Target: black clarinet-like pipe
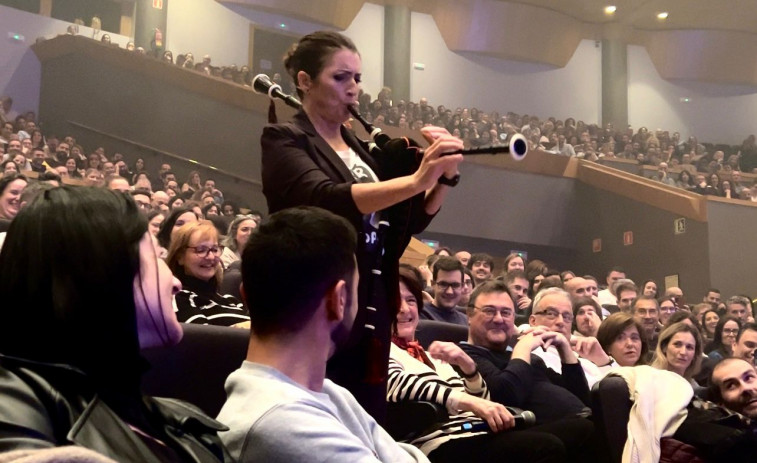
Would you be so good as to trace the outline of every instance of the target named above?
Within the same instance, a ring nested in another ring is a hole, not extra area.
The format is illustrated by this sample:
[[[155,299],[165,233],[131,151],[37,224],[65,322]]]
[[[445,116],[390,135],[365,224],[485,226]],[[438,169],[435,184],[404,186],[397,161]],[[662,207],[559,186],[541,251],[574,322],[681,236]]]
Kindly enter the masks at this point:
[[[510,136],[508,144],[503,146],[492,146],[466,149],[451,153],[445,153],[441,156],[456,154],[473,155],[509,153],[514,160],[519,161],[523,160],[528,153],[528,145],[527,140],[522,134],[514,134]]]
[[[372,151],[374,147],[380,150],[391,140],[391,137],[384,133],[383,133],[381,129],[376,127],[367,121],[359,112],[355,105],[348,105],[347,108],[352,115],[364,128],[371,138],[372,143],[369,144],[369,149]]]

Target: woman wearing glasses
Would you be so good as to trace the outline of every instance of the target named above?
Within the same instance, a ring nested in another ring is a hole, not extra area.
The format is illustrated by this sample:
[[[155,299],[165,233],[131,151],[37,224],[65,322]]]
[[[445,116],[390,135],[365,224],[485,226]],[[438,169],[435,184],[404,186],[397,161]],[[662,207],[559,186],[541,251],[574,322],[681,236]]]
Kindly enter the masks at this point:
[[[183,290],[176,294],[177,317],[180,322],[187,323],[249,327],[249,315],[241,302],[231,295],[222,295],[217,292],[222,276],[220,259],[223,249],[218,243],[218,233],[211,221],[203,221],[188,223],[179,228],[172,239],[166,262],[176,277],[182,282]]]
[[[732,356],[732,348],[735,343],[741,328],[741,322],[737,319],[729,316],[725,316],[720,318],[716,326],[713,341],[705,347],[705,351],[708,357],[717,361]]]

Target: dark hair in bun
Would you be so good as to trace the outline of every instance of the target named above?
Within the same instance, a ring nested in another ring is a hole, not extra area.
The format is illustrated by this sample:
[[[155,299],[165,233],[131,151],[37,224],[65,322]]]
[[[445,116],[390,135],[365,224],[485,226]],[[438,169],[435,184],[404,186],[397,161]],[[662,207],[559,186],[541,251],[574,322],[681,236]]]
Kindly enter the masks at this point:
[[[345,49],[357,53],[357,49],[351,39],[339,33],[330,31],[318,31],[301,38],[299,42],[293,45],[284,57],[284,65],[296,85],[298,81],[297,77],[298,71],[305,71],[313,80],[319,75],[328,59],[338,50]],[[297,88],[298,98],[303,99],[303,93]]]

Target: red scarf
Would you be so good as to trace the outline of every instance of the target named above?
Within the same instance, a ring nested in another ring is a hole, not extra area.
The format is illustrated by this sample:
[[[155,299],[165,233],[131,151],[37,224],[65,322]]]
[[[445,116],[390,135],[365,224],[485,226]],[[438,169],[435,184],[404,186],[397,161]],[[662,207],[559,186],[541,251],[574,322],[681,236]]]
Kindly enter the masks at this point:
[[[414,358],[428,366],[435,371],[435,367],[428,357],[423,348],[418,341],[408,341],[397,336],[392,336],[392,342],[405,351]]]

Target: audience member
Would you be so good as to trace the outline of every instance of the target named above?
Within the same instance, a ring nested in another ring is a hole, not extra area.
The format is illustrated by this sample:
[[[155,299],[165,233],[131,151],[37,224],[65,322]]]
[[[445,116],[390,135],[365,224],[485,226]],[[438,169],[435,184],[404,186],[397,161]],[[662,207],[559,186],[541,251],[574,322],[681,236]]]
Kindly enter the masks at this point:
[[[179,321],[185,323],[208,324],[224,326],[235,325],[247,328],[249,319],[243,304],[231,295],[222,295],[217,292],[224,273],[219,259],[223,248],[218,243],[218,234],[214,225],[209,221],[201,220],[186,223],[174,232],[165,262],[182,283],[182,290],[175,294],[176,314]]]
[[[196,222],[201,219],[196,212],[189,208],[178,208],[171,211],[161,225],[161,227],[156,237],[160,246],[165,249],[166,254],[173,239],[173,237],[177,230],[187,223]]]
[[[731,296],[726,302],[726,315],[739,319],[742,324],[748,323],[748,317],[752,315],[750,310],[748,310],[751,306],[749,299],[742,296]]]
[[[19,212],[21,203],[21,195],[28,182],[27,178],[21,174],[12,172],[3,175],[0,179],[0,219],[13,220]]]
[[[711,358],[717,360],[733,356],[733,347],[735,343],[742,326],[740,320],[727,316],[720,317],[715,330],[713,341],[705,347],[706,354]]]
[[[240,260],[243,249],[252,234],[258,226],[258,222],[249,215],[240,215],[235,218],[228,227],[228,232],[223,243],[225,247],[220,257],[223,267],[228,268],[234,262]]]
[[[236,460],[247,462],[288,462],[317,460],[338,462],[371,461],[428,461],[422,452],[411,445],[396,443],[365,411],[348,391],[325,378],[327,360],[338,350],[344,348],[357,313],[358,272],[355,258],[357,233],[346,220],[329,212],[310,207],[300,207],[277,212],[250,237],[242,256],[242,294],[249,309],[252,326],[248,355],[241,367],[230,375],[226,383],[227,401],[217,418],[231,428],[220,436]]]
[[[592,426],[589,421],[576,416],[585,416],[588,402],[588,388],[585,376],[567,340],[562,334],[539,327],[528,330],[521,335],[512,351],[508,351],[508,334],[514,321],[514,304],[504,283],[495,279],[478,286],[473,292],[468,310],[470,325],[468,342],[461,344],[463,351],[475,361],[478,369],[489,389],[493,401],[533,411],[536,417],[536,423],[545,425],[539,429],[556,435],[563,443],[574,461],[585,461],[574,455],[593,450],[585,445],[592,432]],[[550,371],[540,358],[531,355],[532,349],[551,346],[558,348],[562,363],[562,375]]]
[[[433,266],[432,272],[434,291],[434,300],[425,304],[420,313],[420,318],[447,322],[467,326],[468,322],[467,318],[457,307],[460,301],[464,278],[464,267],[460,261],[452,257],[440,257]]]
[[[21,211],[14,223],[0,257],[0,291],[5,299],[0,339],[2,408],[0,415],[0,451],[31,450],[73,445],[93,450],[113,461],[158,461],[209,462],[232,461],[215,433],[224,426],[199,412],[197,408],[175,400],[142,396],[140,384],[145,365],[140,349],[172,346],[180,341],[183,332],[173,312],[171,298],[180,285],[158,258],[145,221],[132,201],[124,195],[106,190],[65,186],[49,190]]]
[[[607,287],[599,292],[598,295],[600,305],[619,305],[616,295],[611,292],[611,287],[614,282],[621,279],[625,279],[626,277],[625,271],[619,267],[612,267],[607,275],[606,280]]]
[[[748,362],[753,365],[755,364],[755,352],[757,349],[757,324],[753,323],[745,323],[741,327],[733,347],[733,357],[744,359]]]
[[[474,281],[477,286],[492,278],[494,263],[492,256],[484,253],[477,253],[471,255],[467,266],[471,271],[474,277]]]
[[[602,348],[621,366],[628,367],[645,364],[648,353],[648,345],[643,339],[643,330],[641,324],[636,321],[632,315],[623,312],[619,312],[611,315],[602,321],[597,333],[597,338]]]
[[[574,335],[590,337],[596,337],[602,321],[600,317],[601,313],[601,307],[593,298],[586,296],[577,297],[570,295],[573,302],[573,322]]]
[[[678,322],[667,327],[660,333],[659,340],[651,366],[658,369],[671,371],[683,377],[694,386],[698,386],[693,378],[699,371],[701,367],[703,349],[701,335],[696,328],[685,322]]]

